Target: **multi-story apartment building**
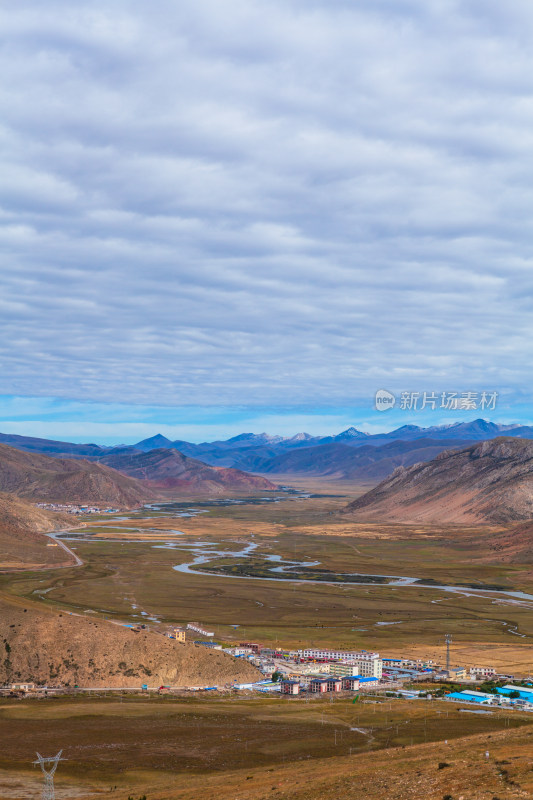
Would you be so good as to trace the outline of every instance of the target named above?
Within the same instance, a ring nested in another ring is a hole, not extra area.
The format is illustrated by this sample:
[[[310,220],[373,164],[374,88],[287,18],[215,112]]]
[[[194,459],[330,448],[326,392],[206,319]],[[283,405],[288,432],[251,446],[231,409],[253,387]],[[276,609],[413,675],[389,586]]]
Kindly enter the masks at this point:
[[[374,652],[359,651],[355,652],[312,649],[307,649],[303,650],[298,650],[297,653],[298,657],[303,658],[310,658],[323,660],[340,661],[358,659],[370,659],[379,657],[379,654]]]
[[[329,664],[329,671],[332,676],[343,677],[353,676],[358,674],[356,665],[354,665],[342,662],[337,663]]]
[[[325,667],[329,667],[329,674],[337,676],[345,676],[358,675],[362,677],[376,677],[379,681],[382,677],[383,662],[378,653],[372,652],[360,652],[307,649],[298,651],[300,658],[312,659],[328,663],[322,663],[317,667],[322,673]]]
[[[376,657],[368,659],[365,658],[361,659],[354,659],[354,665],[357,667],[356,674],[365,677],[376,677],[379,681],[382,677],[382,668],[383,662],[377,655]]]
[[[363,677],[374,677],[380,680],[382,676],[382,671],[383,661],[378,657],[368,659],[354,659],[347,661],[330,664],[330,674],[341,677],[357,675]]]

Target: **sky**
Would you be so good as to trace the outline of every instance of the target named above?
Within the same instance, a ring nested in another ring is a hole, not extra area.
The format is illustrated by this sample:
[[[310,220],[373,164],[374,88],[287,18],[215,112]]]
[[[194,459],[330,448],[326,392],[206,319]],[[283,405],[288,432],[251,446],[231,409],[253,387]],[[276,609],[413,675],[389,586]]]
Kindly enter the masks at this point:
[[[459,418],[447,410],[377,413],[374,392],[499,392],[497,413],[467,415],[533,423],[529,379],[533,334],[533,5],[525,0],[358,0],[213,0],[81,2],[21,0],[1,6],[0,103],[0,431],[81,440],[134,441],[158,430],[195,441],[249,431],[334,433],[353,423],[372,432],[408,422],[431,425]]]

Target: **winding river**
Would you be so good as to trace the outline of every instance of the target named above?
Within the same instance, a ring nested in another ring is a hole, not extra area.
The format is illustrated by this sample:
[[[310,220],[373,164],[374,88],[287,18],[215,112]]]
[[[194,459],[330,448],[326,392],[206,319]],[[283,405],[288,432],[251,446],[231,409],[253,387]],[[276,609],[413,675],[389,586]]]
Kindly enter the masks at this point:
[[[512,598],[516,601],[533,601],[533,594],[518,591],[476,588],[465,586],[455,586],[436,584],[423,584],[418,578],[407,576],[352,573],[354,580],[332,581],[292,577],[268,577],[249,575],[237,575],[221,572],[202,570],[201,565],[205,566],[221,557],[230,557],[234,559],[249,559],[259,545],[250,541],[239,551],[217,550],[211,543],[197,542],[190,545],[194,555],[193,561],[173,566],[174,571],[189,574],[201,574],[242,580],[279,581],[294,583],[307,583],[343,586],[360,586],[431,589],[463,594],[469,596],[501,595]],[[261,554],[261,559],[276,564],[268,570],[275,575],[288,574],[289,569],[310,568],[320,565],[319,561],[310,562],[287,560],[276,554]],[[183,549],[187,545],[180,543],[159,544],[152,547]]]
[[[304,583],[341,586],[354,586],[428,589],[472,596],[489,596],[499,601],[533,608],[533,594],[513,590],[428,583],[424,583],[420,578],[409,576],[339,572],[342,577],[336,580],[324,572],[324,579],[306,578],[290,573],[299,570],[309,570],[319,567],[321,561],[301,561],[284,559],[281,555],[256,552],[260,545],[256,542],[244,542],[239,550],[218,549],[217,543],[202,541],[187,542],[171,541],[154,544],[144,540],[146,544],[154,548],[190,551],[192,559],[174,566],[174,570],[181,573],[240,580],[286,582],[295,584]],[[247,501],[230,499],[197,503],[189,507],[185,504],[154,504],[145,508],[172,517],[191,517],[203,512],[207,505],[228,505]],[[232,566],[239,565],[246,571],[246,562],[254,558],[262,562],[263,575],[245,574],[235,574],[225,571],[223,566],[209,566],[219,558],[232,558]],[[55,532],[54,539],[66,541],[95,541],[94,537],[79,529],[70,531]],[[123,530],[162,535],[161,529],[137,528],[133,527],[119,527]],[[112,526],[96,526],[90,525],[93,532],[99,529],[106,532],[113,531]],[[139,543],[139,539],[121,539],[97,540],[112,542],[134,542]],[[279,497],[267,497],[254,502],[279,502]],[[135,516],[116,518],[135,523]],[[173,530],[167,532],[176,535],[182,535],[183,531]],[[296,494],[294,500],[309,496]]]

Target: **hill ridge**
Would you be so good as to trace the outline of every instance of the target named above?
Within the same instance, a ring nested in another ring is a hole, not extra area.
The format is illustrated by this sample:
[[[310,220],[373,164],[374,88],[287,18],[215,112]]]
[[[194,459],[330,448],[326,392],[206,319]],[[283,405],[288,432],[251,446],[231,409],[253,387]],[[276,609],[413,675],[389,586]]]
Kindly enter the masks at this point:
[[[399,467],[376,487],[348,505],[342,512],[356,519],[388,522],[503,523],[533,518],[533,442],[509,437],[499,437],[493,440],[481,442],[461,450],[445,450],[428,462],[407,467]]]
[[[137,479],[148,481],[154,489],[179,489],[185,491],[208,491],[212,494],[218,494],[229,491],[263,491],[275,490],[276,486],[266,478],[250,474],[235,468],[217,467],[208,465],[201,461],[185,455],[175,448],[160,448],[143,453],[126,453],[107,456],[100,462],[112,467],[124,474]]]
[[[0,491],[8,492],[27,499],[53,503],[82,503],[111,505],[121,508],[131,508],[153,499],[155,495],[152,489],[129,477],[125,476],[103,464],[83,459],[60,459],[37,453],[30,453],[16,449],[4,444],[0,444]]]

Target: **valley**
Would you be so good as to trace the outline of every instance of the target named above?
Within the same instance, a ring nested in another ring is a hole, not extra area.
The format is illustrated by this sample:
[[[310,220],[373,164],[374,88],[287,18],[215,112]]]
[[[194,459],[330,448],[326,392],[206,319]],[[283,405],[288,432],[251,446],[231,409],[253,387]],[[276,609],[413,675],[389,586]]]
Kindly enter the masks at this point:
[[[533,288],[531,202],[533,11],[532,3],[340,0],[130,2],[21,0],[1,6],[2,44],[0,227],[0,800],[533,800],[533,405],[527,369],[531,362]]]
[[[462,786],[482,747],[491,747],[475,799],[489,786],[496,794],[509,751],[528,753],[533,717],[524,711],[499,708],[475,713],[465,705],[386,697],[386,688],[366,689],[361,695],[284,697],[278,693],[235,691],[235,682],[256,682],[264,677],[251,662],[191,642],[173,642],[167,632],[198,619],[226,649],[243,642],[260,642],[265,649],[295,651],[309,648],[380,653],[380,657],[443,664],[446,657],[445,636],[452,635],[452,664],[486,665],[519,678],[533,673],[533,563],[528,520],[461,522],[363,518],[355,511],[383,488],[334,476],[269,474],[267,485],[252,494],[211,486],[203,466],[192,465],[203,492],[143,480],[137,472],[123,478],[152,493],[144,503],[112,513],[54,514],[10,494],[3,504],[13,527],[4,529],[5,541],[21,559],[0,573],[0,638],[5,647],[1,683],[27,678],[63,688],[58,696],[0,701],[0,737],[5,755],[0,761],[0,795],[8,800],[37,799],[40,785],[28,771],[28,762],[44,736],[52,751],[68,738],[68,757],[56,782],[57,798],[106,796],[118,800],[141,790],[150,798],[192,798],[201,790],[204,797],[241,799],[284,796],[300,800],[364,794],[376,800],[391,791],[437,800]],[[516,761],[506,797],[532,783],[521,761]],[[183,469],[172,448],[163,456],[156,450],[156,469]],[[187,686],[219,686],[218,693],[189,694]],[[141,736],[145,758],[140,769],[137,755]],[[113,467],[95,465],[116,481]],[[175,694],[160,694],[159,685],[171,685]],[[20,556],[30,548],[34,559]],[[376,781],[376,764],[384,777]]]
[[[86,521],[85,527],[57,534],[83,560],[83,567],[5,577],[2,585],[6,596],[24,598],[40,605],[132,624],[152,619],[162,626],[199,618],[229,643],[244,638],[292,648],[313,644],[386,651],[395,656],[416,653],[428,657],[443,653],[444,633],[452,633],[456,647],[475,661],[478,653],[499,646],[489,660],[521,673],[533,668],[531,653],[533,578],[529,563],[504,563],[494,557],[493,541],[502,535],[499,526],[416,526],[351,522],[336,513],[349,499],[343,487],[330,482],[296,494],[273,493],[269,496],[153,505],[136,512]],[[302,565],[293,579],[286,572],[294,563]],[[317,576],[316,569],[328,570]]]

